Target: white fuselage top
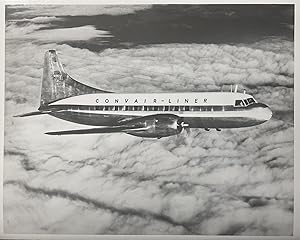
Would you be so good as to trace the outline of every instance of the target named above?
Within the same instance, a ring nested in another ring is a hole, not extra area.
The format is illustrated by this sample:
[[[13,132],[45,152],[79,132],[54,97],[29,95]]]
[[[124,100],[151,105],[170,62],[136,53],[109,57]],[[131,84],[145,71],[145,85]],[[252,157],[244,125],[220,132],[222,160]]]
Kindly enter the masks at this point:
[[[128,105],[139,106],[175,106],[179,105],[184,106],[224,106],[229,105],[234,106],[236,100],[241,100],[249,98],[253,98],[251,95],[242,93],[228,92],[184,92],[180,93],[102,93],[88,94],[71,97],[56,101],[48,105],[88,105],[92,106],[103,105],[124,106]]]

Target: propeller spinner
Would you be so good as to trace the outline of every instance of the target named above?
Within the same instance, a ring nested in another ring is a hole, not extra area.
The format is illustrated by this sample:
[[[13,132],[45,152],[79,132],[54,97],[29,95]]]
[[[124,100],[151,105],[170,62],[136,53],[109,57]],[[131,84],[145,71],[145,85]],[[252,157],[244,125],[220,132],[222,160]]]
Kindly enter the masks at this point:
[[[182,120],[184,119],[179,119],[177,123],[177,129],[179,133],[182,133],[183,130],[185,130],[189,133],[190,131],[189,124],[186,123]]]

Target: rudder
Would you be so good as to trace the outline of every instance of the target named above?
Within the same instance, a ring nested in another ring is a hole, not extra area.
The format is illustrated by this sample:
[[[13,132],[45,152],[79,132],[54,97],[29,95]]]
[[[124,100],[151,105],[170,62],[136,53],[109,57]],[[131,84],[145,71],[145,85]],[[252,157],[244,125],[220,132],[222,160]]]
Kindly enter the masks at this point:
[[[41,92],[40,106],[39,110],[41,110],[47,106],[48,104],[64,98],[85,94],[96,93],[110,93],[107,91],[91,87],[87,85],[81,83],[75,80],[69,76],[60,62],[58,58],[57,54],[55,50],[49,50],[45,52],[44,60],[44,64],[42,81]]]

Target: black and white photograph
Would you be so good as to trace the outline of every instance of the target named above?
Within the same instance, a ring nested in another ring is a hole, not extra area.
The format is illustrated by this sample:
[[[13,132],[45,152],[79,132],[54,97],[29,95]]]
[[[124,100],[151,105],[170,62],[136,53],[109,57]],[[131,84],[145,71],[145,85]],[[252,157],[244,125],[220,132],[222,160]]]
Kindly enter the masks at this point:
[[[3,228],[5,234],[141,235],[192,235],[293,236],[294,222],[294,20],[295,4],[112,4],[100,4],[85,5],[71,4],[9,4],[5,6],[5,50],[4,150],[3,169]]]

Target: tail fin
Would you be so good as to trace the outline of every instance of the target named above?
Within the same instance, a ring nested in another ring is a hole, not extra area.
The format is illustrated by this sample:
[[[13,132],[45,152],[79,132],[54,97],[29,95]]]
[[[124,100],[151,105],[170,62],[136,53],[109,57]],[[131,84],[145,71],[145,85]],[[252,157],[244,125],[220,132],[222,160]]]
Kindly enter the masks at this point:
[[[91,87],[81,83],[75,80],[68,75],[62,65],[59,61],[57,54],[55,50],[48,50],[45,54],[41,92],[40,106],[39,110],[41,110],[47,106],[48,104],[58,100],[73,96],[91,93],[110,93],[107,91]]]

